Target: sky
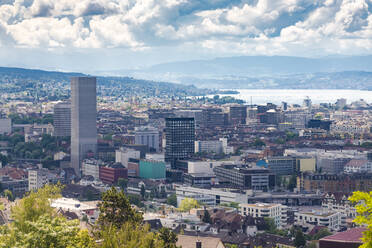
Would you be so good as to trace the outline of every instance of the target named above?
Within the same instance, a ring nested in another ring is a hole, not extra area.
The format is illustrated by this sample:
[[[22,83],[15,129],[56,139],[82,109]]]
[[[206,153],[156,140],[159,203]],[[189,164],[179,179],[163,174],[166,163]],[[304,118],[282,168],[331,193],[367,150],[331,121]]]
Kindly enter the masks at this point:
[[[165,62],[219,57],[253,55],[279,55],[313,57],[341,55],[362,55],[372,54],[372,0],[197,0],[0,0],[0,66],[9,66],[89,72],[94,71],[104,71],[137,68]]]

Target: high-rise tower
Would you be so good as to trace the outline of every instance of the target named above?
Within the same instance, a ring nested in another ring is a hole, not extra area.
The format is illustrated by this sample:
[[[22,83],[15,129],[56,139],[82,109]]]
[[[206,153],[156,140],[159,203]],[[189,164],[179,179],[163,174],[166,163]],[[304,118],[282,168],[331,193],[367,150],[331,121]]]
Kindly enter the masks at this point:
[[[71,165],[74,169],[77,176],[81,177],[81,165],[82,161],[88,152],[96,153],[97,145],[97,132],[96,121],[97,117],[96,100],[96,77],[73,77],[71,80]]]
[[[194,154],[195,150],[195,129],[194,118],[166,118],[166,142],[165,161],[173,163],[178,159],[185,159],[190,157]]]
[[[54,124],[54,131],[53,136],[60,137],[72,136],[71,135],[71,104],[68,102],[59,102],[61,103],[57,103],[54,107],[54,113],[53,117],[54,121],[53,126]]]

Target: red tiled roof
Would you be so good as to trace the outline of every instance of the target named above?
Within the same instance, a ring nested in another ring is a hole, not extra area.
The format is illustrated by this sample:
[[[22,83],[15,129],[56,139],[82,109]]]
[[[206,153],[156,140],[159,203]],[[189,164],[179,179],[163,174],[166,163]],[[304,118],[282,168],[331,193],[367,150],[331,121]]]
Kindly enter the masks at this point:
[[[345,166],[360,167],[364,165],[364,164],[368,162],[367,160],[355,159],[353,159],[349,161]]]
[[[362,239],[363,235],[363,232],[366,231],[366,228],[362,227],[358,227],[360,228],[355,228],[342,232],[322,238],[320,241],[332,241],[349,242],[362,243],[361,237]]]

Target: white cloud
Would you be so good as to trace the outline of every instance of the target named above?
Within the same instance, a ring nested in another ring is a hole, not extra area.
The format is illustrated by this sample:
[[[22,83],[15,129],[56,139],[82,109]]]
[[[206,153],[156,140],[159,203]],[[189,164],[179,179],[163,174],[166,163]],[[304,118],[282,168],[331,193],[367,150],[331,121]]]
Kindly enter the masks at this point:
[[[200,46],[217,54],[282,54],[297,55],[301,53],[308,55],[314,50],[326,53],[360,53],[371,52],[372,24],[372,0],[317,0],[313,1],[303,0],[257,0],[255,4],[249,4],[245,1],[220,0],[218,1],[176,0],[34,0],[16,0],[12,3],[0,5],[0,45],[46,48],[118,48],[137,50],[156,48],[164,45],[180,47]]]

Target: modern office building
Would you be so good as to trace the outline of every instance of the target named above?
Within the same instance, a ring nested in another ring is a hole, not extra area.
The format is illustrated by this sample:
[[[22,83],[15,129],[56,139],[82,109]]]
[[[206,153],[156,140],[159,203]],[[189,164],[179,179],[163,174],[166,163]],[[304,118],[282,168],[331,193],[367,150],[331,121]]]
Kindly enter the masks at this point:
[[[73,77],[71,80],[71,165],[74,169],[77,176],[81,177],[81,164],[83,160],[88,152],[96,153],[97,145],[97,132],[96,121],[97,117],[96,100],[96,77]]]
[[[237,106],[230,106],[229,109],[229,121],[231,125],[246,124],[247,114],[247,106],[241,105]]]
[[[268,168],[268,169],[276,175],[291,175],[295,173],[296,165],[296,159],[287,156],[283,156],[281,157],[271,157],[267,158]]]
[[[194,118],[166,118],[166,127],[165,131],[166,135],[166,140],[165,161],[174,164],[176,160],[181,159],[185,159],[190,157],[194,154],[195,148],[195,131]]]
[[[211,153],[220,154],[224,152],[223,141],[217,140],[209,140],[205,141],[196,141],[195,144],[195,152],[200,153]]]
[[[71,136],[71,104],[68,102],[60,102],[55,105],[54,108],[53,122],[54,128],[53,136],[60,137],[64,137]]]
[[[159,151],[159,130],[156,128],[149,126],[145,126],[147,127],[136,127],[135,132],[135,144],[140,145],[147,145],[150,151],[157,152]]]
[[[99,167],[99,177],[102,182],[109,184],[116,184],[120,178],[128,179],[128,171],[123,165],[119,163],[116,163],[110,166],[103,166]]]
[[[140,160],[139,165],[139,176],[140,178],[149,179],[165,179],[166,177],[166,169],[165,162],[160,161],[148,160]]]
[[[268,169],[256,167],[252,168],[238,168],[234,165],[225,165],[214,168],[214,171],[220,183],[225,183],[241,188],[245,189],[260,190],[267,191],[275,187],[275,174],[271,173]]]

